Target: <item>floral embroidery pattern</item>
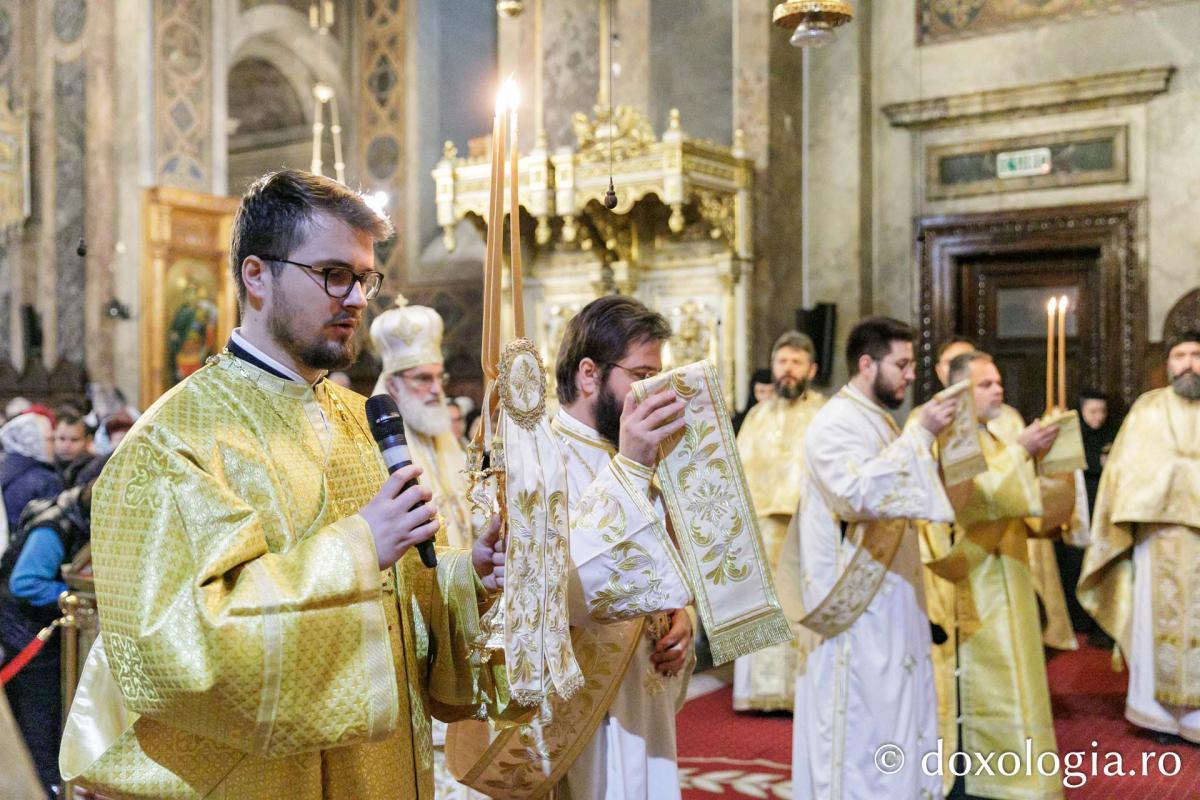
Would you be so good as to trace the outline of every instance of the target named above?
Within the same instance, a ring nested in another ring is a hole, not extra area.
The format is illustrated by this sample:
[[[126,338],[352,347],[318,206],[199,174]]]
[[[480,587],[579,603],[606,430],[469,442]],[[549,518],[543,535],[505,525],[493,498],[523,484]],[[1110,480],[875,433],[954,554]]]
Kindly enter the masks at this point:
[[[701,560],[708,570],[703,576],[715,585],[746,580],[750,568],[745,562],[743,549],[738,544],[745,530],[744,523],[738,512],[738,499],[734,491],[733,470],[727,461],[715,456],[721,449],[716,427],[700,419],[687,425],[675,456],[678,461],[686,458],[686,463],[677,473],[682,499],[694,512],[688,523],[688,530],[693,541],[705,550]]]
[[[105,633],[104,642],[113,674],[121,688],[126,700],[136,708],[144,708],[144,704],[152,704],[158,702],[159,698],[157,691],[151,682],[146,678],[141,654],[135,642],[129,637],[114,633]]]
[[[656,575],[654,560],[646,549],[631,541],[616,543],[611,549],[614,571],[589,605],[592,616],[599,619],[628,619],[652,613],[662,608],[666,601],[662,588],[662,579]]]

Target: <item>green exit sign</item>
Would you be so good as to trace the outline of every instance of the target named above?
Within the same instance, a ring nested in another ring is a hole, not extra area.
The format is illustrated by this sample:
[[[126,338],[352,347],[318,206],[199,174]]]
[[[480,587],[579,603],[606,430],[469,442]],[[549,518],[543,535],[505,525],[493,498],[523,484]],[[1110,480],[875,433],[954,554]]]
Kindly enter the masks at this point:
[[[1050,147],[1039,147],[1029,149],[997,153],[996,158],[996,170],[998,178],[1003,179],[1048,175],[1052,170],[1052,160]]]

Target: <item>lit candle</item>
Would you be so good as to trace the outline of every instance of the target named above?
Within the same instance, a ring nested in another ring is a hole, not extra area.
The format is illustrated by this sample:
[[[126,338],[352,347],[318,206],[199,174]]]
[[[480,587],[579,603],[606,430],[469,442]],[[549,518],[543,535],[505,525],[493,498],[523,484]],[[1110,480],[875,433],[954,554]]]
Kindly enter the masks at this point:
[[[1059,298],[1058,307],[1059,322],[1058,327],[1058,362],[1059,368],[1058,383],[1059,406],[1060,410],[1066,410],[1066,379],[1065,356],[1065,318],[1068,308],[1068,297],[1064,295]]]
[[[492,334],[489,340],[491,351],[488,356],[492,364],[499,364],[501,332],[501,303],[504,205],[506,136],[508,121],[507,103],[500,118],[499,137],[494,164],[497,172],[497,204],[494,227],[489,230],[489,235],[494,232],[496,237],[491,264],[493,284],[490,312],[492,319]],[[506,90],[502,89],[502,96]]]
[[[523,337],[525,328],[522,292],[519,287],[523,286],[522,275],[522,258],[520,229],[519,176],[519,156],[517,96],[515,85],[510,80],[508,85],[509,113],[511,117],[510,164],[511,171],[510,232],[510,257],[512,276],[514,323],[516,336]]]
[[[1057,304],[1057,298],[1052,297],[1047,304],[1047,326],[1045,383],[1046,411],[1047,415],[1054,407],[1054,382],[1053,378],[1054,370],[1054,328]]]
[[[492,272],[494,252],[496,245],[496,229],[497,206],[500,199],[498,189],[498,176],[502,166],[502,157],[499,156],[500,132],[502,113],[501,104],[498,99],[493,124],[491,150],[489,202],[486,223],[487,228],[486,251],[484,266],[484,301],[489,303],[492,290]],[[481,353],[482,366],[486,377],[494,377],[494,365],[490,360],[489,344],[491,336],[491,314],[484,314],[483,341],[485,345]]]

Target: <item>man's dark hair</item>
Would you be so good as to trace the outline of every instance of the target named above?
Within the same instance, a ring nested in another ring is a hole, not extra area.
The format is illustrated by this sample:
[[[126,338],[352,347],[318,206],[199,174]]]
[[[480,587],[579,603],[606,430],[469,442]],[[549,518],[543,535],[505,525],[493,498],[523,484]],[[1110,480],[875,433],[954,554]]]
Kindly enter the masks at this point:
[[[937,360],[940,361],[947,349],[956,344],[967,344],[974,350],[978,350],[979,346],[977,342],[971,338],[963,335],[954,335],[940,343],[937,352]]]
[[[560,404],[566,405],[575,401],[578,395],[575,379],[579,364],[585,358],[589,358],[601,366],[605,378],[613,365],[620,361],[629,347],[647,341],[664,341],[671,337],[671,329],[666,319],[637,300],[626,296],[610,295],[593,301],[586,306],[568,323],[562,339],[556,363],[557,394]]]
[[[1171,332],[1167,337],[1165,341],[1165,353],[1169,355],[1170,351],[1180,344],[1189,343],[1200,343],[1200,329],[1182,329]]]
[[[67,425],[82,425],[85,435],[90,435],[86,421],[82,416],[74,412],[74,408],[60,408],[56,415],[58,425],[66,424]]]
[[[851,376],[858,374],[858,361],[862,355],[868,355],[876,360],[881,360],[890,352],[892,341],[913,342],[915,338],[915,332],[912,327],[894,318],[879,316],[865,319],[856,324],[850,333],[847,341],[846,360],[848,371]]]
[[[1108,396],[1102,391],[1095,388],[1089,387],[1081,390],[1079,394],[1079,398],[1081,402],[1085,400],[1100,400],[1108,403]]]
[[[252,184],[243,196],[234,220],[231,247],[231,265],[240,304],[244,303],[246,291],[241,272],[243,261],[250,256],[288,258],[292,250],[303,241],[304,227],[319,213],[324,212],[340,220],[356,230],[368,233],[376,241],[388,239],[395,233],[391,222],[371,208],[359,193],[332,179],[300,170],[282,170],[264,175]],[[272,275],[277,275],[284,265],[268,261]]]
[[[947,383],[952,385],[969,377],[970,364],[976,361],[993,362],[993,358],[988,354],[978,350],[960,354],[952,359],[948,366],[948,378]]]

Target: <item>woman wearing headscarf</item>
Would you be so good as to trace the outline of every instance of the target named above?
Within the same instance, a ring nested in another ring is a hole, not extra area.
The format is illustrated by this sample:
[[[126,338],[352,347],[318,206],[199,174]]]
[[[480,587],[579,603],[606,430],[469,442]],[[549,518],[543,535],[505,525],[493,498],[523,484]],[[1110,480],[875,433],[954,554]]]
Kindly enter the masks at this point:
[[[746,407],[734,415],[731,422],[735,435],[739,432],[742,424],[750,410],[759,402],[768,398],[774,394],[774,381],[771,369],[757,369],[753,374],[752,373]]]
[[[22,512],[30,500],[52,498],[64,490],[62,480],[54,468],[52,443],[53,425],[47,417],[39,413],[25,412],[0,427],[0,444],[6,454],[0,468],[0,480],[9,532],[16,530]]]

